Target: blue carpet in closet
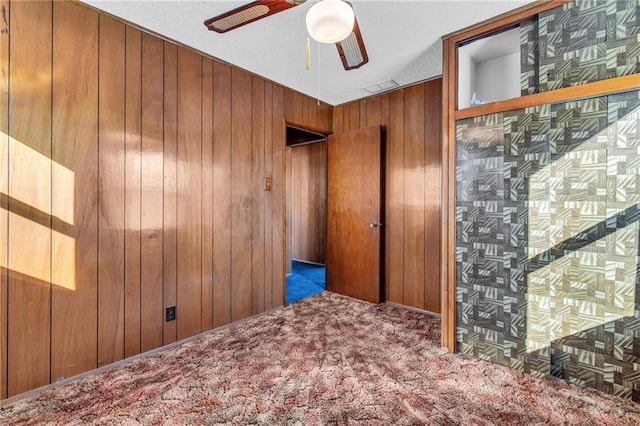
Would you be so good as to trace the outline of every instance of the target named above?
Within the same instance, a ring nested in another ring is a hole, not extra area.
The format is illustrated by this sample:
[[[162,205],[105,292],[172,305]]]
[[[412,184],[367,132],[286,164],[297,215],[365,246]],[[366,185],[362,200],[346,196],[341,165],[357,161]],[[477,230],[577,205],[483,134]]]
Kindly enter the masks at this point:
[[[292,274],[287,277],[286,292],[286,303],[288,304],[316,294],[325,290],[325,267],[322,265],[315,265],[297,261],[293,261],[292,270]]]

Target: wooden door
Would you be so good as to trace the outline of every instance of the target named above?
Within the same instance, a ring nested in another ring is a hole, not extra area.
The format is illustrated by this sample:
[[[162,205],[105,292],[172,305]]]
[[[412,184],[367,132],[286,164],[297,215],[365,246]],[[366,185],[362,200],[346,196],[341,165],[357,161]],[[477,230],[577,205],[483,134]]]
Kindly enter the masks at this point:
[[[382,295],[381,276],[381,263],[382,231],[380,222],[382,217],[382,146],[380,125],[367,128],[329,135],[328,139],[327,176],[327,290],[379,304]]]

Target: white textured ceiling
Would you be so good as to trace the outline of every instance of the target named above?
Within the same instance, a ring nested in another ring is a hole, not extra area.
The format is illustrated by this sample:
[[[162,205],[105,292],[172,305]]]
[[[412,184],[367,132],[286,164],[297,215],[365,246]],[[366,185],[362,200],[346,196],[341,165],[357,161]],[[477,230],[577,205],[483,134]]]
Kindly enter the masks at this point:
[[[82,2],[116,16],[143,28],[227,62],[330,104],[336,105],[368,96],[365,87],[391,78],[402,86],[435,77],[442,73],[440,37],[531,2],[531,0],[351,0],[358,20],[370,61],[359,69],[348,71],[343,70],[335,45],[323,45],[312,41],[312,65],[310,71],[305,68],[305,47],[306,41],[305,14],[316,0],[310,0],[303,4],[223,34],[208,31],[203,23],[207,19],[251,1],[219,0],[79,0]]]

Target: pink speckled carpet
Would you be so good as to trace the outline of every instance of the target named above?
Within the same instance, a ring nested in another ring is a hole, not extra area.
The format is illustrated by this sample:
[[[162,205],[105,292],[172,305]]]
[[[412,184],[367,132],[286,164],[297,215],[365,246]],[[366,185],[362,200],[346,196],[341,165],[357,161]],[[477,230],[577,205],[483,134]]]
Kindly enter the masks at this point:
[[[482,425],[501,424],[640,425],[640,406],[633,402],[555,381],[537,379],[527,374],[459,355],[446,354],[439,346],[439,321],[425,314],[387,305],[376,305],[325,292],[309,299],[126,364],[14,403],[0,409],[0,423],[8,424],[385,424]]]

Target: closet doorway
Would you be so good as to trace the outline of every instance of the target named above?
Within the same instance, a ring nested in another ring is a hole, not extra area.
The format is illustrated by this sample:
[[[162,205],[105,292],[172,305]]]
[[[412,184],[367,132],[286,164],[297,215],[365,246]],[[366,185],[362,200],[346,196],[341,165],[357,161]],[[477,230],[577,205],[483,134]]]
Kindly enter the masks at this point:
[[[327,136],[319,132],[293,125],[287,125],[286,131],[287,137],[286,162],[287,178],[287,211],[286,302],[288,304],[316,294],[326,289],[326,274],[325,263],[326,247],[327,189]]]

